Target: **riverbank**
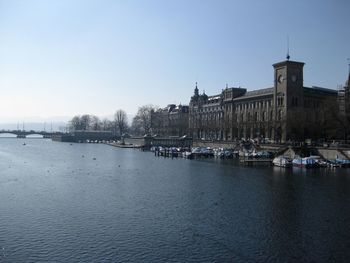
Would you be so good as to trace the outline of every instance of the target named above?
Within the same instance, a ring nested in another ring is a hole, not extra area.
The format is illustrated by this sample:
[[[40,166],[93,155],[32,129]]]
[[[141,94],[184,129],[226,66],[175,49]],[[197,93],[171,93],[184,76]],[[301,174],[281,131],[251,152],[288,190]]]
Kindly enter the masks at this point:
[[[104,144],[111,146],[121,148],[134,148],[139,149],[143,147],[139,145],[128,144],[124,144],[117,142],[107,142]]]
[[[322,149],[304,149],[290,147],[286,147],[281,150],[277,148],[275,151],[259,150],[255,147],[244,145],[242,145],[233,149],[202,147],[183,148],[177,147],[151,147],[150,151],[154,153],[154,156],[161,157],[194,159],[208,158],[227,159],[235,159],[244,165],[273,165],[286,168],[291,168],[292,166],[296,166],[306,168],[336,168],[341,167],[345,168],[350,167],[350,160],[347,156],[350,152],[347,150],[338,150],[332,149],[328,150]],[[284,161],[280,162],[282,158]]]

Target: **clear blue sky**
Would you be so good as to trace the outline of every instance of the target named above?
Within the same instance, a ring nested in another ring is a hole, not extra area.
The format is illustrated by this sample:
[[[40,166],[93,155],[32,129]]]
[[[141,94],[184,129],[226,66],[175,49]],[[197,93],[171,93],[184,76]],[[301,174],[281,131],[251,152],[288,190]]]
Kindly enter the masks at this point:
[[[120,107],[130,114],[135,114],[139,106],[151,103],[162,107],[169,103],[188,103],[197,80],[201,91],[205,90],[208,95],[219,93],[225,85],[245,87],[249,90],[265,88],[273,85],[273,71],[272,64],[286,59],[287,35],[289,35],[291,60],[305,62],[304,83],[307,87],[313,85],[336,89],[338,84],[344,84],[348,71],[347,60],[350,56],[349,12],[350,0],[295,0],[291,1],[275,0],[133,0],[93,0],[0,0],[0,121],[19,121],[31,117],[72,116],[76,114],[90,113],[101,116],[113,114]]]

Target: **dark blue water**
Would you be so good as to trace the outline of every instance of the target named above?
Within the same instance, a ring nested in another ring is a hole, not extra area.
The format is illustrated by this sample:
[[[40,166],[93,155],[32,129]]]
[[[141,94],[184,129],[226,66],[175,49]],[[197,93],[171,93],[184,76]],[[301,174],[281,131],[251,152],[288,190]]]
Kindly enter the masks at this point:
[[[332,170],[325,169],[309,170],[298,169],[286,170],[269,167],[240,167],[232,161],[169,159],[155,157],[152,153],[129,149],[121,149],[99,144],[73,144],[53,142],[41,139],[22,140],[18,139],[0,139],[0,262],[349,262],[350,253],[350,170],[342,169]]]

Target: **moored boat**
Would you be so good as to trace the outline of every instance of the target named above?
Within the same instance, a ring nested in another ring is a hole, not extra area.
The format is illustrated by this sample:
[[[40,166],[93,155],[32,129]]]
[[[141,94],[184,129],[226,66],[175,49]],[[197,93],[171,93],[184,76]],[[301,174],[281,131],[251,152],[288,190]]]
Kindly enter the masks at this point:
[[[292,162],[293,166],[301,167],[306,168],[312,168],[317,167],[317,163],[314,158],[308,157],[301,158],[301,157],[296,156],[293,160]]]
[[[272,164],[275,166],[289,168],[287,167],[292,167],[292,162],[290,158],[285,156],[278,156],[273,159]]]
[[[192,159],[193,157],[193,155],[191,151],[186,151],[182,152],[182,157],[188,159]]]

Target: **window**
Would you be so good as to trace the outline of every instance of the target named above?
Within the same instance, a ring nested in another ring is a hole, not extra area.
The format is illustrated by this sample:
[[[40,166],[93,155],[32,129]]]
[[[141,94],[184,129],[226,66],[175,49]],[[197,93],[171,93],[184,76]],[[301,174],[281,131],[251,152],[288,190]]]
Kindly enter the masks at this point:
[[[282,97],[278,97],[277,100],[277,106],[283,106],[284,98]]]
[[[293,107],[297,107],[298,105],[298,98],[296,97],[292,97],[292,105]]]

